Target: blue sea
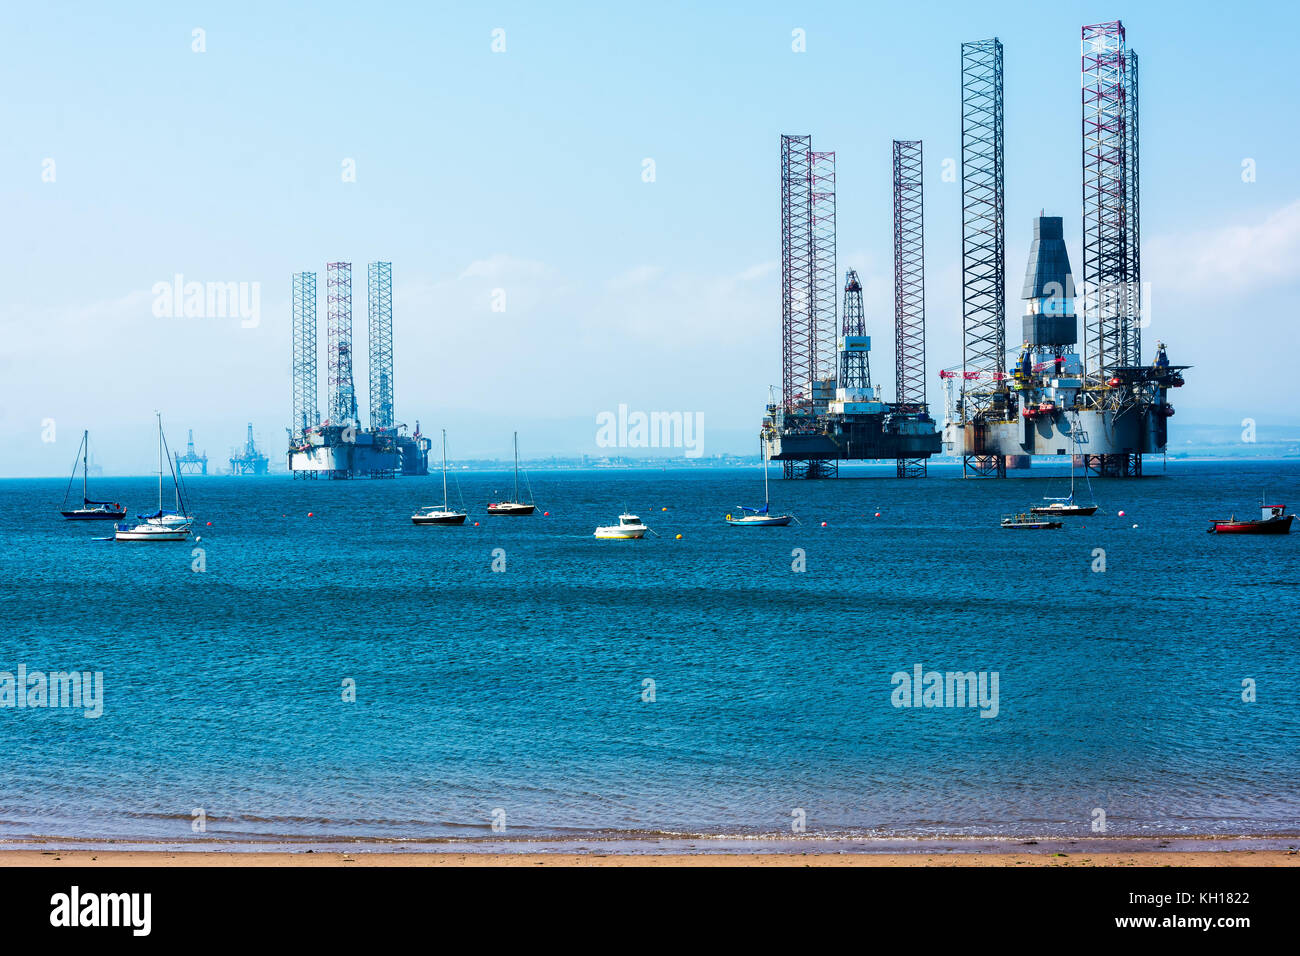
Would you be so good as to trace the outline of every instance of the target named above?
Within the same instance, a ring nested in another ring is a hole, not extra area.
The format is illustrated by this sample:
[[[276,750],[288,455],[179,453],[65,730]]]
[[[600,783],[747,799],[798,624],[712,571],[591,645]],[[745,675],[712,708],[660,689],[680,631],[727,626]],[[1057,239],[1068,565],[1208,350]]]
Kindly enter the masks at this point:
[[[138,545],[93,540],[112,524],[64,522],[57,513],[65,480],[0,480],[0,670],[102,672],[102,716],[74,708],[0,707],[0,845],[61,845],[474,847],[531,844],[715,845],[949,839],[1191,838],[1219,834],[1287,844],[1300,830],[1300,530],[1284,538],[1207,535],[1209,517],[1256,516],[1260,494],[1300,507],[1300,462],[1169,462],[1153,460],[1143,481],[1091,480],[1102,513],[1049,533],[1000,530],[999,516],[1068,490],[1068,469],[1036,464],[1031,478],[965,482],[953,466],[933,465],[926,481],[875,477],[772,484],[774,507],[799,517],[789,528],[729,528],[722,515],[763,498],[759,469],[534,471],[535,517],[488,518],[482,504],[510,485],[507,474],[458,473],[455,484],[472,514],[464,527],[413,527],[408,516],[418,505],[441,502],[440,478],[340,482],[222,477],[188,479],[200,542]],[[997,706],[900,707],[900,680],[917,670],[997,675]],[[142,512],[155,504],[154,480],[98,478],[91,490]],[[591,532],[627,508],[641,515],[659,536],[639,541],[595,541]]]

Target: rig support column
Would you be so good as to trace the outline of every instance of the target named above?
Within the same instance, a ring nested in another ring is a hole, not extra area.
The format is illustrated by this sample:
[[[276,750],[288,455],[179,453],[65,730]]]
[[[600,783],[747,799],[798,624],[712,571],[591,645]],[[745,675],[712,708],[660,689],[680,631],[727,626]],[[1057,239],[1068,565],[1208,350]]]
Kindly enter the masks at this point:
[[[395,422],[393,397],[394,393],[393,370],[391,262],[370,262],[368,266],[368,296],[369,394],[371,426],[377,437],[390,437]]]
[[[962,201],[963,368],[959,423],[963,436],[963,474],[967,477],[1005,477],[1005,457],[982,452],[985,422],[1007,416],[1007,392],[1005,368],[1005,240],[1003,141],[1003,46],[997,38],[961,44],[962,105],[961,147]]]
[[[328,312],[327,317],[328,362],[328,416],[331,424],[337,426],[359,424],[357,403],[353,377],[352,350],[351,263],[345,262],[327,263]]]
[[[1084,26],[1081,34],[1082,106],[1083,287],[1085,383],[1084,404],[1102,408],[1116,396],[1106,385],[1118,369],[1140,365],[1140,260],[1138,254],[1136,57],[1126,50],[1125,30],[1120,20]],[[1084,457],[1086,467],[1100,474],[1115,476],[1141,476],[1141,452],[1129,451]]]
[[[781,136],[782,187],[782,320],[783,352],[782,411],[785,416],[805,416],[810,423],[815,421],[820,403],[823,408],[828,396],[822,393],[827,383],[834,382],[837,299],[835,224],[835,153],[811,151],[811,136]],[[836,461],[791,459],[782,461],[783,477],[831,477],[837,473]]]
[[[304,442],[307,430],[319,424],[317,345],[317,311],[316,272],[299,272],[292,275],[292,412],[291,443],[300,445]]]
[[[923,193],[923,157],[921,141],[903,141],[893,140],[894,285],[895,337],[895,412],[912,415],[926,412],[928,408],[926,397],[924,312],[925,305]],[[925,477],[927,470],[927,458],[900,458],[896,460],[898,478]]]

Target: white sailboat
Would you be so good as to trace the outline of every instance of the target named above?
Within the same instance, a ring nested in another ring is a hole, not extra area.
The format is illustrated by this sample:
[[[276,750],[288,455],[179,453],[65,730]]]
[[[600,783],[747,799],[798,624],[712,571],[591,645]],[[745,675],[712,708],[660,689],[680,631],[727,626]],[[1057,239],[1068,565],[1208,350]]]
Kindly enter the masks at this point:
[[[525,503],[520,501],[518,480],[519,472],[518,433],[514,432],[514,441],[515,466],[514,475],[514,491],[512,500],[503,502],[493,502],[488,504],[487,511],[489,515],[510,516],[522,516],[534,514],[535,505],[532,501]],[[532,496],[530,487],[530,500]]]
[[[739,515],[727,514],[725,520],[729,525],[738,526],[787,526],[794,517],[791,515],[770,515],[769,481],[768,472],[767,445],[765,441],[761,441],[762,457],[762,464],[764,479],[765,502],[762,509],[756,509],[738,505]]]
[[[435,506],[425,506],[411,516],[412,523],[418,525],[462,525],[467,517],[466,512],[450,510],[449,503],[447,481],[446,429],[443,429],[443,466],[442,470],[444,497],[443,505],[439,508]]]
[[[139,516],[142,522],[134,526],[124,523],[116,525],[114,539],[118,541],[185,541],[191,537],[190,528],[193,519],[184,513],[177,476],[172,472],[178,513],[164,513],[163,508],[163,471],[164,443],[160,412],[156,413],[158,422],[158,509],[154,516]]]

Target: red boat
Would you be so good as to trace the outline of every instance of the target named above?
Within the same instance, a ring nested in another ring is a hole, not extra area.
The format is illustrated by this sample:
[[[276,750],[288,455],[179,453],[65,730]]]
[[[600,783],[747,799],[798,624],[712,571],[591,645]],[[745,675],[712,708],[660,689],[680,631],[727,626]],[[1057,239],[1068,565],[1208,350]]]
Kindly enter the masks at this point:
[[[1285,514],[1286,506],[1261,505],[1261,519],[1239,521],[1233,516],[1228,519],[1212,519],[1212,527],[1208,533],[1239,534],[1288,534],[1295,514]]]

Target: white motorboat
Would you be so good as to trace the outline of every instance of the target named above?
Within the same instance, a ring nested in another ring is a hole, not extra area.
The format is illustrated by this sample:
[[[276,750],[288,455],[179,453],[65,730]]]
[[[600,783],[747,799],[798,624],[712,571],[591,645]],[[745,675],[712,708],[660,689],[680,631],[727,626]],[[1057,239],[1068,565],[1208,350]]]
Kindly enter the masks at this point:
[[[597,527],[593,536],[600,539],[640,539],[648,532],[652,532],[642,521],[638,516],[626,513],[619,516],[619,523],[616,525]]]

